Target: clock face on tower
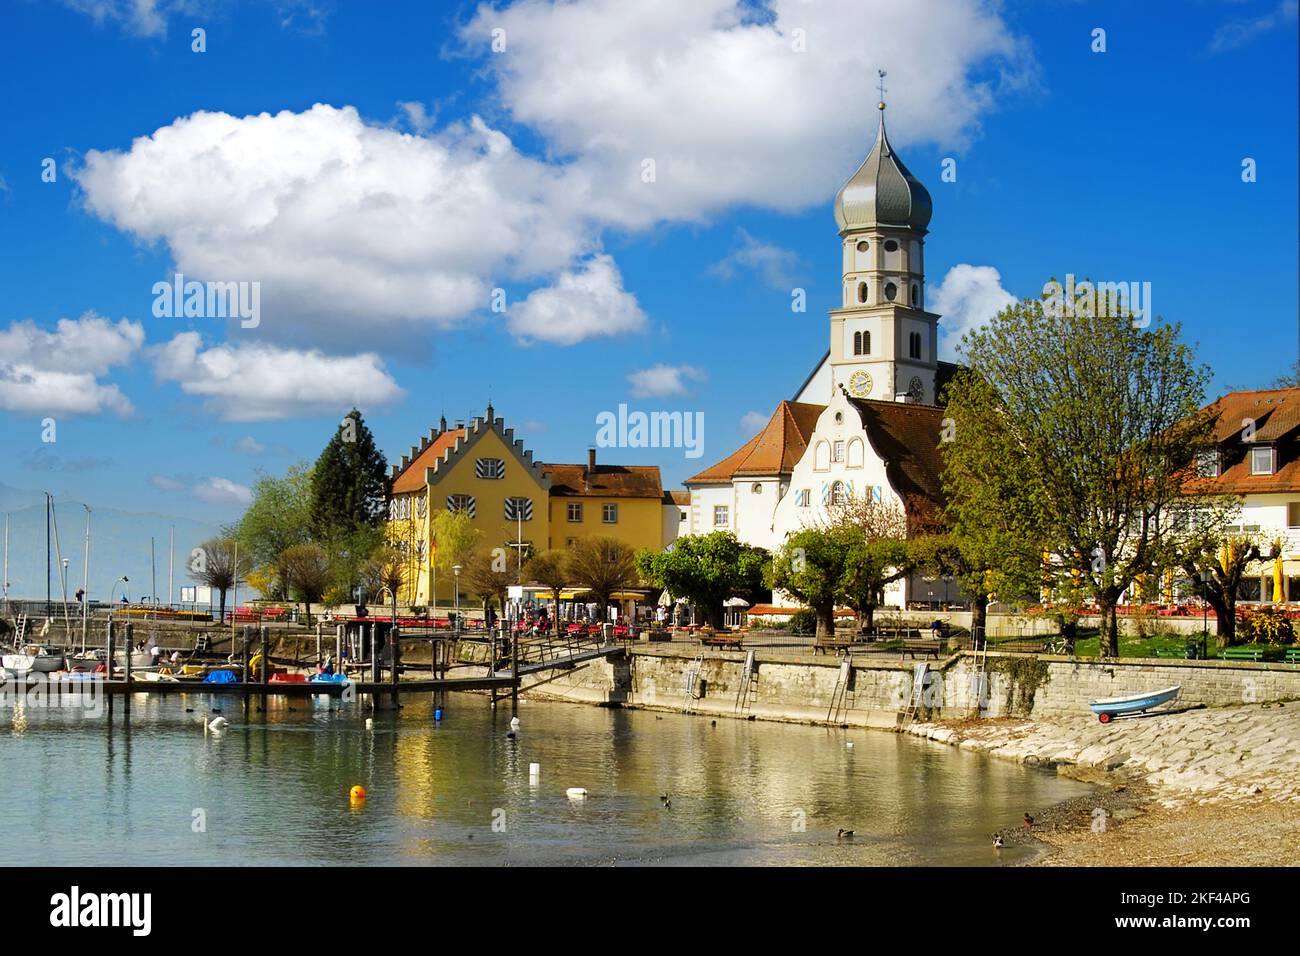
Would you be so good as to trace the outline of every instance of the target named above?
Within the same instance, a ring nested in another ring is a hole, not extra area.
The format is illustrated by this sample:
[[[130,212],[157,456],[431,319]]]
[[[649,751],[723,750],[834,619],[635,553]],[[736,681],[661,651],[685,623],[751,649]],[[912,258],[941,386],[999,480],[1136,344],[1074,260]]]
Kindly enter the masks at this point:
[[[863,370],[857,370],[852,373],[849,379],[848,388],[850,394],[855,397],[864,398],[868,396],[871,390],[873,382],[870,374]]]
[[[924,392],[924,387],[921,379],[917,376],[913,376],[910,381],[909,386],[909,394],[918,401],[923,398]]]

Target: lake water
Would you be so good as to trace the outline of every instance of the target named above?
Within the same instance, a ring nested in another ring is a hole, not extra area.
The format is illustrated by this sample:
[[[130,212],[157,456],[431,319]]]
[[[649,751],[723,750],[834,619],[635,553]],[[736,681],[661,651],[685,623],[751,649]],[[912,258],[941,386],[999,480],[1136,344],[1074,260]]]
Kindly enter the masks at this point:
[[[0,797],[6,810],[0,862],[6,865],[545,864],[866,865],[939,864],[1002,865],[1024,861],[1027,848],[991,849],[990,833],[1017,824],[1024,813],[1088,791],[1086,784],[901,735],[698,717],[524,701],[518,739],[508,739],[510,709],[475,695],[453,695],[439,723],[426,695],[409,695],[399,716],[380,712],[370,732],[359,704],[271,698],[263,712],[230,696],[136,696],[126,728],[119,699],[112,720],[76,709],[0,704]],[[231,724],[218,736],[203,736],[201,716],[208,707],[220,707]],[[347,791],[358,783],[369,792],[363,807],[350,806]],[[566,798],[569,786],[588,789],[585,801]],[[852,843],[836,842],[838,828],[857,831]],[[537,786],[528,781],[531,762],[542,765]]]

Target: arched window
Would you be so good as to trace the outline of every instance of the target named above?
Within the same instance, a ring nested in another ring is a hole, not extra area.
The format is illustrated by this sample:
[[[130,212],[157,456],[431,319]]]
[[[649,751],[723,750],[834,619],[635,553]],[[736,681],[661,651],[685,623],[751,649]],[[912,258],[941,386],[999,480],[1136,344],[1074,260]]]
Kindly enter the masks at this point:
[[[869,331],[862,331],[862,352],[859,354],[867,355],[871,354],[871,337]]]
[[[909,357],[919,359],[922,355],[922,340],[920,332],[911,332],[909,335]]]
[[[843,505],[846,501],[846,493],[844,484],[839,481],[834,481],[831,487],[830,494],[830,505]]]
[[[859,303],[866,303],[868,299],[868,287],[866,282],[860,282],[858,285],[858,290],[857,294]]]
[[[821,441],[815,446],[814,457],[814,466],[815,470],[828,470],[830,462],[830,447],[827,442]]]
[[[911,289],[911,302],[913,307],[919,307],[919,285],[914,283],[913,282]]]
[[[853,355],[862,355],[862,332],[855,332],[853,338]]]
[[[896,298],[897,292],[897,286],[891,282],[885,285],[884,289],[884,293],[888,301],[892,301]]]

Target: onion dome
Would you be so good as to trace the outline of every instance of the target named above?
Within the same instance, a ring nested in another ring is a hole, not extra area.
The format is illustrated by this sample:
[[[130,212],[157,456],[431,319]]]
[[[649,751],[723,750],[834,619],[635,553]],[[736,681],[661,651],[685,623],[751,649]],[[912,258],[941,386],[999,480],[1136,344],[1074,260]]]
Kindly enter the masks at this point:
[[[880,119],[877,140],[869,155],[856,172],[840,189],[835,200],[835,217],[841,231],[874,226],[898,226],[924,233],[932,217],[932,204],[930,194],[900,160],[887,139],[884,120],[885,103],[879,103]]]

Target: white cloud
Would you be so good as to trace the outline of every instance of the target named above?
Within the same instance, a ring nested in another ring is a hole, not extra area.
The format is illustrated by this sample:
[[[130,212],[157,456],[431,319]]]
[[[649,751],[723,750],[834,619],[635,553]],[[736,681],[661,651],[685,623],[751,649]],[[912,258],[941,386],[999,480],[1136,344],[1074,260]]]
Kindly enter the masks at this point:
[[[743,415],[740,421],[740,430],[747,435],[751,436],[761,431],[766,425],[770,419],[771,415],[762,413],[757,411],[749,411]]]
[[[1214,33],[1206,49],[1206,54],[1213,55],[1242,48],[1248,45],[1258,37],[1270,32],[1275,29],[1295,22],[1300,11],[1300,3],[1295,0],[1282,0],[1276,7],[1267,13],[1257,16],[1246,16],[1234,18],[1222,24]]]
[[[633,397],[664,397],[687,394],[687,381],[702,381],[707,377],[702,370],[688,365],[674,366],[658,364],[649,368],[631,373],[627,377]]]
[[[796,252],[776,244],[757,240],[742,228],[738,230],[740,245],[722,259],[710,266],[710,273],[726,279],[734,279],[742,270],[756,273],[768,287],[781,290],[789,290],[794,284],[794,270],[800,259]]]
[[[562,4],[520,2],[502,8],[482,3],[460,37],[495,75],[503,104],[513,118],[543,133],[555,154],[570,157],[590,177],[593,208],[602,221],[645,226],[659,219],[698,220],[740,203],[794,212],[826,201],[865,156],[875,133],[876,68],[888,70],[891,131],[896,145],[924,139],[958,146],[977,129],[980,115],[993,106],[996,82],[1008,88],[1033,83],[1037,69],[1026,44],[1013,35],[991,4],[979,0],[903,3],[892,0],[774,0],[764,11],[735,0],[670,0],[633,4],[617,0],[577,0]],[[503,56],[489,53],[493,29],[504,29],[508,48]],[[655,182],[642,181],[644,159],[655,160]]]
[[[63,0],[64,5],[89,16],[99,25],[111,22],[121,24],[130,32],[147,37],[165,37],[167,33],[167,17],[174,12],[197,13],[200,5],[190,0],[115,0]]]
[[[933,312],[940,314],[940,353],[943,358],[949,360],[954,356],[957,344],[967,331],[982,326],[1003,309],[1017,301],[1016,297],[1002,287],[1000,273],[995,267],[959,264],[952,267],[939,285],[930,292],[928,307]]]
[[[533,291],[524,301],[508,311],[508,326],[511,333],[525,341],[539,340],[562,345],[571,345],[590,338],[619,336],[644,331],[647,319],[633,295],[624,291],[621,274],[610,255],[598,254],[587,261],[581,271],[566,271],[560,274],[550,286]]]
[[[206,411],[228,421],[259,421],[331,413],[354,405],[367,409],[392,403],[404,394],[376,355],[330,356],[317,350],[303,351],[260,345],[214,345],[204,351],[200,334],[188,331],[151,350],[155,373],[160,379],[176,381],[185,393],[203,397]]]
[[[179,478],[158,474],[151,474],[148,478],[149,483],[154,487],[162,491],[169,492],[177,492],[185,489],[185,481]]]
[[[45,331],[29,320],[15,322],[0,331],[0,409],[24,413],[65,414],[97,414],[107,410],[123,416],[130,414],[133,406],[115,385],[102,385],[98,379],[113,367],[130,362],[144,342],[143,326],[123,319],[115,324],[91,311],[74,320],[60,318],[54,332]]]
[[[372,340],[420,326],[447,327],[490,305],[490,290],[504,279],[525,280],[552,275],[594,248],[594,234],[586,224],[582,186],[566,169],[523,157],[505,136],[476,118],[425,137],[365,124],[354,109],[319,104],[304,112],[246,116],[199,112],[135,140],[128,151],[87,151],[84,164],[72,171],[88,211],[146,242],[165,241],[180,272],[204,281],[258,281],[261,285],[261,335],[298,344],[340,345],[354,341],[361,322]]]
[[[430,114],[423,103],[416,101],[399,101],[397,105],[401,108],[410,127],[417,132],[422,133],[426,132],[434,126],[434,119]]]
[[[248,505],[252,499],[251,488],[214,475],[201,481],[190,491],[194,498],[210,504],[229,504]]]
[[[266,449],[264,445],[250,436],[244,436],[237,440],[234,446],[235,450],[248,455],[257,456],[263,454]]]

